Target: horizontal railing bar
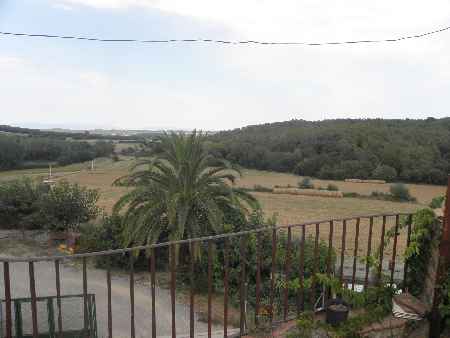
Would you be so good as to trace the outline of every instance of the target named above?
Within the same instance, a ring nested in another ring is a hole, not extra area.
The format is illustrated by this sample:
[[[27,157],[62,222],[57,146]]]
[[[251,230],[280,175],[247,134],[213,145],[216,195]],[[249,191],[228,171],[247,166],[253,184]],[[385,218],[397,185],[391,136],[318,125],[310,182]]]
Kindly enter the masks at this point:
[[[61,260],[62,259],[74,259],[118,254],[163,247],[167,247],[171,245],[175,245],[188,244],[194,242],[204,242],[227,238],[236,237],[272,230],[285,229],[289,228],[314,225],[318,223],[337,222],[349,221],[358,219],[367,219],[380,217],[409,216],[414,213],[391,213],[389,214],[379,214],[355,216],[344,218],[329,219],[304,222],[306,223],[262,227],[255,229],[231,233],[187,239],[176,241],[153,244],[120,249],[100,251],[88,253],[84,253],[61,256],[40,256],[21,258],[17,258],[13,257],[9,258],[1,258],[0,262],[8,262],[17,263]]]
[[[57,295],[53,296],[36,296],[36,301],[40,302],[42,301],[46,301],[50,299],[56,299],[57,297]],[[61,299],[74,298],[83,298],[84,295],[82,294],[78,294],[74,295],[61,295],[60,297]],[[31,300],[28,296],[28,298],[14,298],[14,301],[25,302],[31,302]],[[87,293],[88,297],[92,296],[95,294],[91,293]],[[0,299],[0,303],[2,303],[6,301],[4,299]]]

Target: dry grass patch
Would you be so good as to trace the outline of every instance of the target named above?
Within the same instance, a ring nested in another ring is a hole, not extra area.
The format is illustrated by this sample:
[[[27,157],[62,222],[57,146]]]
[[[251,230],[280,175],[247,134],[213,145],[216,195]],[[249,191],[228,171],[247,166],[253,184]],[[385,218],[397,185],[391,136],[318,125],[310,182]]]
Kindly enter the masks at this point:
[[[237,183],[238,185],[243,187],[252,188],[256,185],[261,185],[267,187],[272,188],[276,185],[283,186],[290,185],[296,187],[298,182],[302,179],[302,177],[290,174],[255,170],[244,170],[244,175]],[[355,192],[360,194],[369,195],[374,191],[389,192],[390,184],[358,183],[330,180],[326,180],[312,179],[313,182],[316,187],[320,186],[325,187],[329,184],[334,184],[343,192]],[[406,184],[410,190],[412,196],[416,197],[419,203],[428,204],[432,198],[445,193],[446,186],[410,184]]]
[[[400,212],[413,212],[424,206],[418,204],[394,202],[364,199],[350,198],[341,198],[337,199],[322,197],[287,195],[254,192],[253,194],[260,202],[267,215],[277,214],[277,223],[282,225],[295,224],[300,224],[316,220],[325,220],[335,218],[343,218],[361,215],[397,213]],[[368,237],[369,231],[369,219],[362,219],[360,225],[360,233],[358,243],[358,252],[362,254],[367,252]],[[355,230],[355,221],[351,221],[347,223],[346,242],[346,255],[353,255]],[[376,249],[380,243],[382,218],[374,219],[373,231],[372,250]],[[342,240],[342,223],[337,221],[334,225],[333,246],[340,251]],[[329,224],[322,223],[320,226],[320,238],[325,241],[328,241],[329,233]],[[398,241],[398,252],[402,252],[406,245],[406,238],[403,232]],[[307,228],[307,236],[315,236],[315,226],[310,224]],[[395,225],[395,218],[390,216],[387,220],[386,231],[391,227]],[[392,254],[392,245],[385,249],[385,254]],[[299,232],[300,228],[295,228],[294,233]]]

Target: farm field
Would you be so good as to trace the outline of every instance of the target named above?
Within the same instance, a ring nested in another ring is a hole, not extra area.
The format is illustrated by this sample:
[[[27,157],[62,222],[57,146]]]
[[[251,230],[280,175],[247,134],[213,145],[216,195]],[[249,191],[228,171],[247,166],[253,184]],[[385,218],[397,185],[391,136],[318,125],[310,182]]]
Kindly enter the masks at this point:
[[[244,170],[244,176],[236,183],[240,186],[252,188],[256,185],[260,185],[272,188],[276,185],[291,185],[296,187],[298,182],[303,178],[292,174],[255,170]],[[314,186],[326,187],[329,183],[337,185],[342,192],[355,192],[360,194],[369,195],[373,191],[388,192],[389,190],[390,184],[355,183],[342,181],[313,179]],[[407,184],[408,187],[412,196],[416,197],[419,203],[428,204],[432,198],[440,195],[444,195],[446,187],[442,186],[419,184]]]
[[[445,187],[441,186],[421,185],[408,184],[412,195],[418,199],[418,203],[405,203],[356,198],[330,198],[314,196],[302,196],[253,192],[254,196],[259,200],[266,216],[276,215],[277,223],[282,225],[302,223],[317,220],[323,220],[331,218],[340,218],[361,215],[402,212],[413,212],[429,203],[432,198],[445,192]],[[128,188],[112,186],[112,182],[119,177],[127,174],[130,167],[135,161],[131,158],[123,158],[118,163],[108,159],[97,159],[96,164],[96,171],[89,171],[86,163],[54,169],[55,174],[68,181],[99,190],[101,195],[99,205],[107,212],[111,212],[113,206],[119,197],[126,192]],[[244,170],[242,178],[238,180],[236,184],[243,187],[252,187],[257,184],[270,187],[289,184],[295,186],[301,178],[294,175],[253,170]],[[384,191],[389,191],[389,184],[377,184],[353,183],[338,181],[313,180],[314,184],[324,186],[330,183],[336,184],[343,191],[370,195],[373,190]],[[360,253],[365,253],[367,249],[369,220],[362,218],[360,228],[360,235],[358,242]],[[346,254],[352,255],[354,246],[355,221],[347,223],[346,246]],[[11,178],[23,175],[40,175],[45,176],[45,171],[29,170],[6,172],[0,173],[0,180],[5,177]],[[378,246],[381,235],[381,219],[374,219],[372,247],[374,251]],[[334,247],[340,249],[342,236],[342,224],[338,222],[334,226]],[[320,226],[320,239],[328,241],[329,226],[324,223]],[[398,248],[401,253],[406,243],[404,234],[399,237]],[[387,221],[386,230],[395,225],[395,219],[391,216]],[[315,226],[307,226],[307,237],[315,233]],[[385,254],[392,254],[392,244],[385,250]],[[298,231],[295,227],[294,234]]]

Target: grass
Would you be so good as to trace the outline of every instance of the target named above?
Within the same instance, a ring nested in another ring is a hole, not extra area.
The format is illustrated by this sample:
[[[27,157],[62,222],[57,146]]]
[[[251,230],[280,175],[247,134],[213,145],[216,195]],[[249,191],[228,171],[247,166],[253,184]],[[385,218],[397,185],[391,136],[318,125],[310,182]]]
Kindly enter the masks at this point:
[[[22,169],[6,171],[0,171],[0,181],[14,179],[20,177],[47,177],[49,172],[49,167],[44,168]],[[132,158],[122,157],[122,161],[114,162],[109,158],[97,158],[94,163],[96,171],[101,170],[122,170],[125,174],[132,161]],[[77,163],[64,166],[52,166],[52,174],[58,177],[63,176],[66,174],[82,171],[87,171],[91,169],[91,161],[86,161],[88,162]]]

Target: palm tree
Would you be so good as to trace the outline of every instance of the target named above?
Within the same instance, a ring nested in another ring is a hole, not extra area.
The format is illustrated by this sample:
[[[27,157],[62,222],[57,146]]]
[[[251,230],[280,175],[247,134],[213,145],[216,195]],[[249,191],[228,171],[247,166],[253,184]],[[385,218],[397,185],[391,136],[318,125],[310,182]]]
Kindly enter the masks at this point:
[[[137,245],[152,244],[158,241],[162,235],[171,240],[177,240],[215,234],[223,231],[225,213],[229,211],[238,212],[242,215],[248,215],[249,209],[258,207],[256,199],[246,192],[234,186],[234,182],[241,173],[238,168],[223,160],[219,160],[206,152],[204,148],[205,135],[195,131],[191,134],[177,133],[164,134],[159,141],[160,152],[151,158],[138,162],[130,175],[118,179],[116,183],[135,187],[132,191],[124,195],[116,204],[114,208],[115,213],[125,210],[123,216],[125,227],[124,240],[126,245],[132,244]]]

